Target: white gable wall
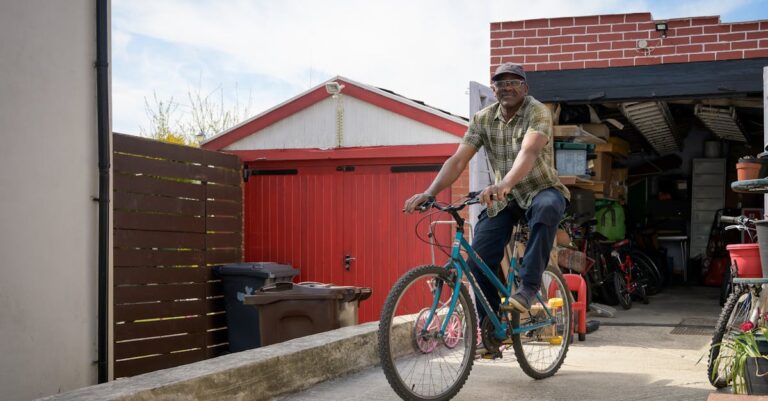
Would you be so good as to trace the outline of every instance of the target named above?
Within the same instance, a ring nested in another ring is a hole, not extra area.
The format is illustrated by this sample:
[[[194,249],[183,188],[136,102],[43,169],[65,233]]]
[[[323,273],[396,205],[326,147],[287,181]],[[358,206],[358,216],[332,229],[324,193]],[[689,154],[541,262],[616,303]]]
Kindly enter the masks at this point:
[[[458,143],[460,138],[449,133],[349,96],[341,96],[343,111],[343,147],[356,147],[454,143]],[[337,99],[327,98],[230,145],[224,149],[229,150],[276,149],[311,148],[327,149],[336,147]]]

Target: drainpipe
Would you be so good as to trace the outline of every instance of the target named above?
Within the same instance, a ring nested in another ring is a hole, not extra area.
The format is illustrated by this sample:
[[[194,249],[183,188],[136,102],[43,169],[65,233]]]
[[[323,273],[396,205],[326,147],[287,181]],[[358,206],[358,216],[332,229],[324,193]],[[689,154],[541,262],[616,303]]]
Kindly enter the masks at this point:
[[[108,308],[109,240],[110,175],[110,133],[109,74],[109,33],[108,29],[109,9],[109,0],[96,0],[97,43],[97,56],[95,65],[97,74],[97,101],[99,190],[98,201],[99,205],[98,222],[98,326],[97,330],[98,344],[98,383],[108,382]]]

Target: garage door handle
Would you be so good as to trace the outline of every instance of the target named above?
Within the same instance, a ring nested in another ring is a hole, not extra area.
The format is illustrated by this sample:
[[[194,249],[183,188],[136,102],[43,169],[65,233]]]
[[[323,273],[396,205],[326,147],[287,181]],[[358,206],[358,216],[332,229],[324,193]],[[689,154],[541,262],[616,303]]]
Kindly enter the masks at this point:
[[[349,271],[351,266],[351,262],[357,259],[349,255],[345,255],[344,260],[344,266],[345,270]]]

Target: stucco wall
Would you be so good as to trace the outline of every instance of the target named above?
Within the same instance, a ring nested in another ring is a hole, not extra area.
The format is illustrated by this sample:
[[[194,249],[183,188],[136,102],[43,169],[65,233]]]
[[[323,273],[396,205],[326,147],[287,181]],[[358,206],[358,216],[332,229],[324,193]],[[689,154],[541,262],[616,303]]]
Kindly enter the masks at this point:
[[[0,191],[0,400],[24,400],[92,384],[96,382],[97,268],[97,203],[91,198],[97,196],[97,144],[95,50],[95,0],[46,1],[42,0],[4,0],[0,7]]]

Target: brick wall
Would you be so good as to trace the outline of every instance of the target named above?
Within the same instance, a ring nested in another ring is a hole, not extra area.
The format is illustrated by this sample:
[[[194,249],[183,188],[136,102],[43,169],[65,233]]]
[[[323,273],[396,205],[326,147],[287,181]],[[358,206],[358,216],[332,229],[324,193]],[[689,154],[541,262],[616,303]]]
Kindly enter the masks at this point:
[[[491,73],[500,63],[509,62],[524,64],[528,71],[560,70],[617,67],[768,57],[768,20],[732,23],[720,23],[719,16],[694,17],[668,20],[653,20],[650,13],[623,14],[527,20],[491,23]],[[655,22],[668,22],[667,38],[663,38],[655,29]],[[644,50],[637,45],[641,39],[648,43]]]

